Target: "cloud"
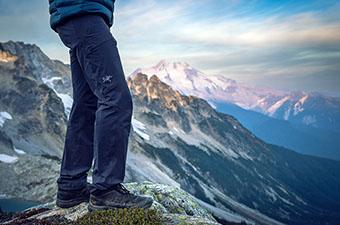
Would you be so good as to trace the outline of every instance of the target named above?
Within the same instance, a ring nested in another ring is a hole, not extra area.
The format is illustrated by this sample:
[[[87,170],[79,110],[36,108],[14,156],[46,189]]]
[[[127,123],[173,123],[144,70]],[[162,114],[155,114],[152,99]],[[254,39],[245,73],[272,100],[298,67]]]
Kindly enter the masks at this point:
[[[200,21],[186,24],[171,35],[182,43],[193,43],[223,47],[234,47],[236,46],[265,48],[285,45],[291,48],[296,48],[320,46],[337,45],[340,43],[340,21],[333,22],[323,21],[318,13],[301,13],[303,14],[294,15],[287,17],[271,17],[260,20],[254,20],[254,18],[249,18],[233,19],[221,22],[218,18],[213,21]]]
[[[118,22],[117,34],[120,38],[122,48],[126,52],[126,57],[132,56],[135,60],[131,61],[131,65],[139,61],[141,65],[133,65],[132,68],[151,63],[151,58],[155,60],[166,57],[171,58],[181,58],[198,65],[201,69],[206,69],[211,72],[223,72],[233,70],[233,74],[238,74],[239,79],[243,74],[247,74],[247,79],[255,79],[259,76],[266,77],[282,75],[301,76],[307,73],[321,72],[335,59],[339,59],[340,45],[340,23],[338,19],[330,19],[327,15],[330,11],[312,12],[303,12],[291,15],[283,14],[274,14],[270,16],[261,16],[248,13],[242,8],[243,17],[235,17],[231,15],[208,16],[193,20],[191,14],[193,5],[188,2],[179,6],[175,3],[171,8],[167,5],[157,4],[152,2],[144,8],[138,6],[126,9],[129,13],[122,10],[122,14],[126,16],[118,20],[124,20],[124,24]],[[234,12],[235,16],[240,12]],[[134,35],[129,36],[130,32]]]
[[[340,4],[335,1],[311,1],[307,4],[294,1],[281,1],[205,0],[200,1],[188,0],[175,1],[139,0],[116,1],[114,17],[115,23],[111,30],[117,40],[124,68],[127,74],[140,67],[153,65],[163,58],[168,58],[187,61],[194,66],[208,73],[222,73],[229,77],[254,83],[272,84],[273,80],[280,81],[275,85],[287,88],[300,86],[301,89],[327,90],[327,84],[318,86],[322,79],[327,77],[329,90],[340,92],[340,83],[333,84],[339,80],[340,72],[340,17]],[[67,49],[63,46],[58,37],[49,27],[48,2],[42,4],[40,0],[25,1],[15,0],[10,1],[0,0],[0,40],[5,41],[10,39],[36,43],[51,57],[68,62]],[[302,84],[305,79],[306,85]]]

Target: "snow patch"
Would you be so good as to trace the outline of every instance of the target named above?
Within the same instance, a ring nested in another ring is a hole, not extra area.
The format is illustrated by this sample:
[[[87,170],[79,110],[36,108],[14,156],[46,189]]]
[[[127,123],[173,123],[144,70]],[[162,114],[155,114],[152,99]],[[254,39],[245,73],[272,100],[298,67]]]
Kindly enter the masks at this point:
[[[197,202],[203,207],[213,214],[218,217],[226,220],[230,222],[238,223],[247,222],[247,224],[255,224],[255,223],[250,221],[243,217],[239,215],[234,212],[230,212],[225,210],[223,210],[207,203],[195,197],[194,197]]]
[[[177,128],[175,124],[168,124],[168,125],[176,136],[186,142],[187,144],[196,146],[207,153],[209,155],[210,155],[210,151],[214,151],[222,154],[230,159],[235,159],[239,157],[239,155],[234,151],[226,146],[223,145],[217,141],[213,138],[210,137],[201,131],[197,126],[194,125],[190,128],[192,128],[190,132],[186,133],[180,129]],[[206,148],[208,147],[209,149]]]
[[[15,156],[11,156],[6,154],[0,154],[0,161],[6,163],[15,163],[18,159],[19,158]]]
[[[277,193],[270,187],[268,187],[265,189],[265,193],[274,201],[277,201],[277,196],[276,198]]]
[[[64,105],[65,113],[67,116],[68,118],[72,107],[73,101],[72,97],[67,94],[64,94],[56,92],[56,93],[61,99]]]
[[[62,80],[62,78],[60,77],[53,77],[49,78],[42,78],[42,81],[48,86],[54,90],[54,91],[62,101],[64,106],[65,113],[67,116],[68,119],[69,117],[69,115],[72,107],[73,101],[72,97],[70,95],[62,93],[60,93],[55,89],[54,84],[53,82],[57,80]]]
[[[289,109],[285,111],[284,116],[283,115],[284,120],[288,120],[290,115],[291,109],[292,108],[287,108]]]
[[[151,159],[139,153],[137,153],[129,152],[127,156],[127,164],[131,169],[133,171],[137,171],[138,174],[136,174],[140,179],[146,178],[152,182],[161,183],[169,185],[176,187],[180,187],[180,184],[177,182],[167,174],[164,170],[164,168],[160,168],[153,162],[149,160]]]
[[[242,151],[238,152],[238,153],[240,156],[241,157],[245,159],[253,161],[253,158],[249,156],[246,152]]]
[[[182,129],[177,129],[176,127],[172,127],[173,130],[179,133],[186,134]]]
[[[279,222],[273,219],[272,219],[256,210],[249,208],[249,207],[237,202],[230,197],[226,195],[216,188],[214,187],[209,187],[202,183],[202,184],[216,196],[226,201],[229,206],[228,208],[232,209],[234,213],[234,214],[241,215],[244,217],[249,218],[244,220],[247,224],[258,224],[249,220],[255,220],[259,222],[259,224],[268,224],[277,225],[281,225],[283,224]]]
[[[26,154],[26,152],[22,150],[15,147],[14,146],[14,151],[19,154],[24,155],[22,154]]]
[[[289,100],[290,100],[290,97],[289,96],[285,96],[285,97],[281,99],[271,106],[267,111],[270,116],[271,116],[281,107],[282,107],[283,104]]]
[[[307,125],[310,125],[316,123],[317,120],[316,120],[315,116],[307,115],[309,116],[304,116],[302,122]]]
[[[45,84],[54,89],[54,84],[52,83],[56,80],[62,80],[62,78],[60,77],[52,77],[50,78],[42,78],[42,80]]]
[[[266,194],[271,197],[271,198],[273,201],[277,201],[279,199],[285,203],[285,204],[289,205],[293,205],[293,203],[292,203],[286,199],[282,197],[270,187],[267,187],[265,190]]]
[[[0,111],[0,127],[2,127],[6,120],[11,120],[13,119],[11,115],[7,112],[6,111],[2,111],[1,113]]]
[[[294,115],[296,115],[301,112],[305,110],[304,109],[303,106],[308,97],[308,95],[306,95],[300,99],[294,106]]]
[[[9,198],[9,196],[5,194],[0,193],[0,199],[4,199]]]
[[[215,104],[209,101],[207,101],[210,106],[214,109],[218,108],[217,107]]]
[[[256,168],[254,168],[255,173],[262,179],[264,179],[264,177],[258,172]]]
[[[277,186],[281,191],[288,195],[288,193],[286,189],[280,186]]]
[[[144,132],[146,129],[146,128],[145,124],[141,122],[134,118],[132,118],[132,123],[131,121],[133,129],[139,136],[140,136],[144,139],[149,141],[150,140],[150,136]]]

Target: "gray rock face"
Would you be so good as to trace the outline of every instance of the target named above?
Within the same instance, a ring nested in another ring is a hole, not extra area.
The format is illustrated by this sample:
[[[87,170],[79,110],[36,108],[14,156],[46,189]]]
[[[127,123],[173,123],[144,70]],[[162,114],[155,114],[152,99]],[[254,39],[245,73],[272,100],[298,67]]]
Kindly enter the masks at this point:
[[[69,67],[61,62],[57,60],[51,60],[43,53],[39,47],[34,44],[28,44],[21,42],[8,41],[4,43],[0,43],[0,65],[2,66],[11,67],[16,70],[17,75],[27,76],[28,75],[39,83],[47,83],[43,80],[47,80],[56,77],[61,78],[55,80],[54,83],[56,87],[57,92],[60,92],[72,95],[71,82],[71,75]]]
[[[126,185],[132,192],[140,194],[152,196],[154,200],[154,202],[150,209],[156,209],[162,216],[165,224],[213,224],[211,225],[219,224],[210,213],[199,205],[191,195],[180,189],[161,184],[156,184],[148,182],[138,184],[136,183],[127,183]],[[45,204],[26,210],[28,211],[40,208],[49,208],[47,210],[29,217],[25,220],[34,219],[43,219],[47,220],[52,217],[58,217],[61,219],[70,223],[82,217],[88,212],[87,203],[83,203],[77,206],[67,209],[58,208],[53,202]],[[15,218],[9,221],[3,223],[5,224],[9,224],[14,221],[18,222],[21,219]]]
[[[0,80],[0,110],[9,113],[13,119],[8,120],[3,124],[2,129],[12,140],[15,146],[33,154],[46,154],[60,157],[66,130],[65,125],[67,121],[63,104],[60,98],[56,95],[54,91],[44,84],[40,84],[35,80],[28,76],[24,77],[19,75],[10,70],[2,70]]]
[[[35,201],[43,203],[49,202],[55,200],[56,190],[57,189],[56,182],[59,173],[60,163],[56,159],[39,156],[33,156],[28,154],[18,156],[19,159],[14,163],[4,163],[0,162],[0,173],[1,179],[0,186],[1,194],[5,195],[6,198],[17,198]]]
[[[1,129],[11,140],[15,147],[31,154],[42,155],[44,154],[61,158],[63,145],[66,129],[67,116],[70,106],[65,103],[70,103],[69,99],[72,94],[70,72],[69,67],[58,61],[50,60],[36,45],[26,44],[19,42],[10,41],[5,43],[0,43],[0,111],[8,114],[13,118],[7,120],[2,124]]]
[[[0,152],[4,154],[8,154],[7,155],[12,153],[14,148],[13,145],[13,143],[11,139],[7,135],[4,131],[0,130]]]

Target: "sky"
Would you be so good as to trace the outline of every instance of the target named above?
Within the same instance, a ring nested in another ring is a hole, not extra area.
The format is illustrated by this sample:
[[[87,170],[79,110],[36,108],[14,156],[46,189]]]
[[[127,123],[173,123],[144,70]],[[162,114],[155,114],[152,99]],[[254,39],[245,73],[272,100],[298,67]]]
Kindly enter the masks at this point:
[[[219,74],[252,85],[268,86],[279,89],[290,90],[317,91],[332,95],[340,96],[340,1],[324,0],[218,0],[115,0],[114,24],[111,31],[118,43],[118,47],[126,75],[131,74],[136,68],[153,66],[163,59],[183,61],[209,75]],[[69,63],[68,49],[63,45],[58,36],[49,26],[48,0],[0,0],[0,42],[11,40],[37,44],[50,58]]]

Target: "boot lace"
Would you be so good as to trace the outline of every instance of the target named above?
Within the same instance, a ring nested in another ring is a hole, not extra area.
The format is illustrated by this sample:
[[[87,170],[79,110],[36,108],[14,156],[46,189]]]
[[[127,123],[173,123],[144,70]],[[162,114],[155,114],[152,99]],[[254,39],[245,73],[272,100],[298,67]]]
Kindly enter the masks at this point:
[[[131,194],[131,192],[127,189],[123,185],[119,183],[119,185],[118,183],[115,187],[116,190],[124,194]]]

